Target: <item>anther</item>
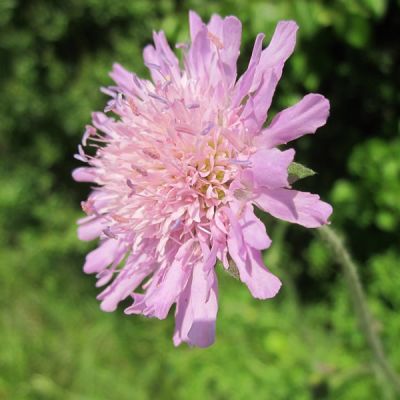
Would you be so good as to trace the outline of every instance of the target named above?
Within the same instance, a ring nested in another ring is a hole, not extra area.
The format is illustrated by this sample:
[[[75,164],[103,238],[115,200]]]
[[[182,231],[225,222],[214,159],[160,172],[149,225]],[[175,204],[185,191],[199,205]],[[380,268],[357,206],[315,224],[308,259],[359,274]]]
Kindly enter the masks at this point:
[[[149,176],[148,175],[147,171],[146,171],[142,168],[136,165],[132,164],[131,165],[132,169],[139,173],[140,174],[145,177],[145,176]]]
[[[107,228],[103,230],[104,235],[110,238],[114,239],[118,239],[118,236],[114,233],[112,232],[110,227],[107,227]]]
[[[214,126],[214,123],[213,122],[209,122],[207,126],[202,130],[200,134],[203,136],[207,135],[211,130]]]

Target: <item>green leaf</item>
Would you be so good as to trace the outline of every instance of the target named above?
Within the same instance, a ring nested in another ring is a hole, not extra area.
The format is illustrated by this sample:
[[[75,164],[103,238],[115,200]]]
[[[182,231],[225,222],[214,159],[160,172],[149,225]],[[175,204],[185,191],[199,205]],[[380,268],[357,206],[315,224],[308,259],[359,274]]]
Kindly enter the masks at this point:
[[[303,179],[316,174],[316,172],[311,169],[306,167],[301,164],[294,162],[293,162],[289,165],[288,170],[288,175],[289,173],[288,180],[290,184],[291,184],[301,179]]]

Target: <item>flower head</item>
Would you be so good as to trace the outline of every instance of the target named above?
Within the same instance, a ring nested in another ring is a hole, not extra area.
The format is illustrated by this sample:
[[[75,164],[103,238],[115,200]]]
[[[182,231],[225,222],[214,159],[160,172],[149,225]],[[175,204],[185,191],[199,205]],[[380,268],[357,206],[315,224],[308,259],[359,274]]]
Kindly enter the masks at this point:
[[[95,147],[95,155],[87,155],[81,145],[76,157],[89,165],[73,171],[74,180],[95,183],[95,187],[82,207],[87,216],[79,221],[79,237],[83,240],[101,239],[99,247],[87,255],[84,272],[97,274],[98,286],[108,285],[98,297],[103,311],[114,311],[120,301],[131,296],[134,303],[125,310],[125,314],[141,314],[162,319],[166,317],[172,305],[176,303],[174,344],[187,343],[203,347],[213,344],[218,305],[215,266],[218,259],[227,270],[232,262],[236,265],[240,281],[245,283],[253,296],[260,299],[272,298],[279,290],[282,282],[263,265],[261,251],[272,244],[264,226],[254,213],[255,206],[280,219],[312,228],[326,223],[332,209],[316,195],[292,190],[288,181],[288,169],[295,155],[294,149],[280,150],[276,147],[291,141],[324,125],[329,112],[329,102],[319,94],[308,94],[297,104],[277,114],[268,127],[263,128],[271,102],[285,62],[294,49],[297,26],[293,21],[279,22],[268,48],[262,49],[263,33],[257,36],[247,71],[237,80],[236,68],[241,38],[241,22],[232,15],[223,19],[215,14],[206,25],[195,12],[190,12],[190,45],[177,45],[183,52],[183,68],[169,46],[163,32],[154,33],[154,46],[150,45],[144,49],[144,60],[151,73],[152,80],[142,79],[116,64],[110,74],[117,85],[102,90],[111,97],[104,112],[93,113],[93,124],[87,127],[81,144]]]

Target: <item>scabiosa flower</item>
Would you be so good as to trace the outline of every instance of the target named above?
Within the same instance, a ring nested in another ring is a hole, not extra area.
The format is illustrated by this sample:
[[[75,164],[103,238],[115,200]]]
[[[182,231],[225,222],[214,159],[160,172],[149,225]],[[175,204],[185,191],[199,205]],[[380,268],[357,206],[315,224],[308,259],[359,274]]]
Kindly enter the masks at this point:
[[[237,66],[241,36],[241,23],[237,18],[214,15],[206,25],[195,12],[189,12],[191,44],[177,44],[183,53],[183,67],[168,44],[163,32],[153,34],[154,44],[144,48],[144,61],[151,74],[151,81],[143,79],[116,64],[110,74],[116,85],[102,90],[111,97],[104,112],[93,113],[93,124],[87,127],[81,145],[95,147],[95,155],[88,155],[80,145],[76,158],[89,164],[72,172],[76,181],[92,182],[96,185],[82,207],[88,216],[79,221],[78,235],[81,240],[100,238],[99,247],[87,255],[83,271],[97,274],[97,286],[108,285],[98,297],[103,311],[114,311],[119,302],[131,296],[134,303],[125,310],[125,314],[139,314],[165,319],[171,307],[175,303],[176,328],[173,339],[176,346],[183,342],[202,347],[212,345],[215,335],[215,324],[218,306],[215,266],[218,259],[226,270],[234,262],[240,279],[256,299],[274,298],[282,283],[264,266],[261,252],[272,244],[264,226],[254,213],[255,206],[280,219],[312,228],[326,224],[332,209],[316,195],[291,189],[288,180],[288,168],[296,154],[293,149],[281,150],[276,147],[291,141],[324,125],[329,114],[329,102],[320,94],[309,94],[295,105],[277,114],[268,127],[263,128],[271,102],[285,62],[294,49],[297,26],[292,20],[279,22],[268,48],[262,49],[263,33],[257,36],[247,70],[237,81]]]

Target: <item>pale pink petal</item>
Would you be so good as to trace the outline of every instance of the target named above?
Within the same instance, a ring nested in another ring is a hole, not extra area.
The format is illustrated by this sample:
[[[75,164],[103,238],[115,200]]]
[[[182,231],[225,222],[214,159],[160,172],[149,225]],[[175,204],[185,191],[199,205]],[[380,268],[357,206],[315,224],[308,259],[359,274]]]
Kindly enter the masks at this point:
[[[115,259],[119,256],[119,250],[122,248],[118,240],[112,239],[107,239],[102,242],[98,248],[90,252],[86,257],[85,263],[83,269],[85,273],[97,273],[101,271],[113,263]]]
[[[329,115],[329,101],[321,95],[317,94],[308,94],[297,104],[278,113],[267,128],[263,131],[261,136],[257,140],[258,144],[270,148],[281,144],[285,144],[306,134],[312,134],[320,127],[324,125]]]
[[[187,342],[191,345],[202,347],[207,347],[214,343],[215,337],[215,326],[218,307],[217,297],[218,295],[216,274],[214,270],[210,270],[207,274],[200,263],[193,268],[193,275],[186,288],[182,293],[177,302],[176,317],[176,324],[174,338],[174,343],[176,346],[183,342]]]
[[[180,247],[174,260],[167,270],[160,270],[153,276],[151,284],[147,290],[143,300],[146,306],[143,312],[145,315],[155,317],[159,319],[165,319],[172,305],[185,287],[191,273],[191,267],[188,265],[192,256],[193,246],[193,241],[187,241],[184,245]],[[135,304],[126,310],[127,313],[136,313],[138,309]]]
[[[224,19],[220,16],[217,14],[213,14],[210,19],[209,23],[207,25],[209,31],[217,37],[221,39],[222,39],[223,35],[223,31]]]
[[[221,57],[224,64],[224,69],[226,76],[228,84],[229,85],[233,84],[236,79],[236,70],[237,60],[239,56],[240,52],[240,47],[242,30],[242,26],[240,20],[233,16],[229,16],[224,19],[223,24],[223,32],[222,43],[223,47],[221,50]]]
[[[285,62],[293,52],[296,42],[296,35],[298,28],[297,24],[293,21],[280,21],[277,25],[269,46],[263,50],[257,69],[252,86],[250,91],[254,91],[259,85],[266,71],[274,70],[278,82],[281,77],[283,66]]]
[[[225,209],[231,224],[231,229],[229,236],[235,236],[237,244],[240,249],[240,253],[243,254],[247,251],[247,245],[260,250],[268,248],[271,244],[271,240],[268,235],[264,224],[254,213],[253,206],[250,204],[243,204],[238,201],[230,203],[230,209],[226,208]]]
[[[257,298],[264,299],[275,296],[281,285],[279,279],[269,272],[264,266],[259,249],[267,248],[271,242],[265,231],[265,227],[261,222],[254,214],[251,206],[247,205],[238,216],[237,214],[240,209],[240,204],[236,203],[233,210],[230,212],[226,210],[231,222],[231,229],[228,235],[227,241],[229,253],[238,268],[240,280],[247,285],[252,295]]]
[[[238,81],[235,87],[235,94],[232,102],[233,106],[239,105],[242,100],[245,96],[249,94],[249,91],[252,84],[257,66],[260,59],[262,48],[262,43],[265,36],[263,33],[259,33],[256,38],[251,57],[247,70],[243,74]]]
[[[200,347],[207,347],[213,344],[215,340],[215,327],[218,308],[218,292],[216,275],[214,269],[210,270],[207,274],[199,265],[193,269],[193,275],[191,291],[191,300],[193,319],[191,326],[188,333],[188,340],[189,344]],[[211,280],[211,288],[209,283]]]
[[[114,62],[112,71],[109,75],[117,84],[120,90],[125,92],[131,95],[142,97],[142,93],[141,86],[142,84],[140,79],[134,74],[125,69],[123,66]]]
[[[278,189],[272,190],[264,188],[260,188],[256,194],[254,201],[256,205],[273,216],[286,221],[299,224],[309,228],[315,228],[328,223],[328,219],[332,212],[332,207],[327,203],[321,201],[318,195],[309,193],[286,189]]]
[[[193,43],[197,35],[203,27],[204,25],[203,21],[201,19],[198,14],[193,11],[189,11],[189,18],[190,36]]]
[[[160,82],[164,80],[163,75],[161,72],[162,67],[161,69],[160,61],[158,58],[157,53],[153,45],[148,45],[144,48],[143,53],[143,58],[152,78],[153,82]]]
[[[260,60],[257,66],[251,86],[249,91],[255,93],[251,98],[251,102],[248,101],[243,112],[245,124],[250,134],[258,134],[267,117],[268,110],[269,110],[276,87],[281,77],[284,64],[288,57],[292,54],[296,40],[297,25],[292,21],[283,21],[278,24],[270,44],[261,54]]]
[[[210,46],[210,40],[208,36],[208,32],[207,27],[203,24],[201,28],[197,33],[188,54],[188,65],[193,76],[198,79],[202,79],[204,81],[203,84],[207,84],[207,79],[210,79],[211,75],[211,67],[212,63],[211,60],[213,53]]]
[[[229,253],[238,269],[240,280],[247,285],[253,297],[261,299],[273,298],[279,290],[281,286],[281,281],[265,267],[263,263],[260,251],[252,248],[250,246],[246,246],[246,250],[244,253],[240,251],[238,244],[238,238],[234,235],[230,235],[228,238],[228,245]]]
[[[89,216],[78,221],[79,226],[78,229],[78,239],[85,241],[89,241],[99,237],[102,232],[105,229],[104,220],[101,218]]]
[[[183,342],[188,342],[188,333],[192,325],[193,319],[193,314],[191,311],[191,287],[192,277],[190,277],[188,282],[186,286],[179,296],[176,302],[175,319],[175,329],[173,337],[173,341],[175,346],[179,346]]]
[[[289,185],[288,180],[288,168],[293,160],[295,152],[292,148],[283,152],[275,148],[273,149],[260,149],[250,157],[251,167],[255,183],[260,186],[263,186],[274,189],[275,188],[286,187]]]
[[[271,104],[279,78],[279,74],[273,69],[271,69],[266,71],[262,77],[258,89],[253,96],[249,98],[243,110],[242,119],[249,133],[254,134],[259,134],[262,127],[267,117],[267,114]]]
[[[241,220],[241,229],[245,244],[246,243],[253,248],[260,250],[268,248],[271,244],[271,240],[268,235],[264,224],[253,212],[252,206],[248,205],[243,212]]]
[[[72,175],[73,179],[78,182],[95,182],[96,178],[96,171],[94,168],[88,167],[80,167],[73,170]]]
[[[146,306],[143,314],[160,319],[165,319],[171,307],[185,286],[190,273],[190,269],[185,267],[179,262],[173,262],[165,273],[163,280],[159,281],[156,288],[156,283],[160,275],[156,274],[153,278],[155,283],[149,287],[144,298]]]
[[[152,271],[151,264],[144,253],[137,256],[132,256],[128,259],[124,268],[119,273],[117,277],[110,286],[109,286],[101,293],[97,297],[98,300],[102,301],[100,306],[103,311],[110,312],[114,311],[117,307],[118,303],[128,297],[142,282]]]
[[[153,37],[156,49],[164,67],[164,71],[165,71],[168,78],[168,72],[170,72],[174,75],[175,79],[179,79],[180,76],[179,61],[178,59],[171,49],[168,43],[164,33],[165,32],[161,31],[157,33],[153,32]]]

